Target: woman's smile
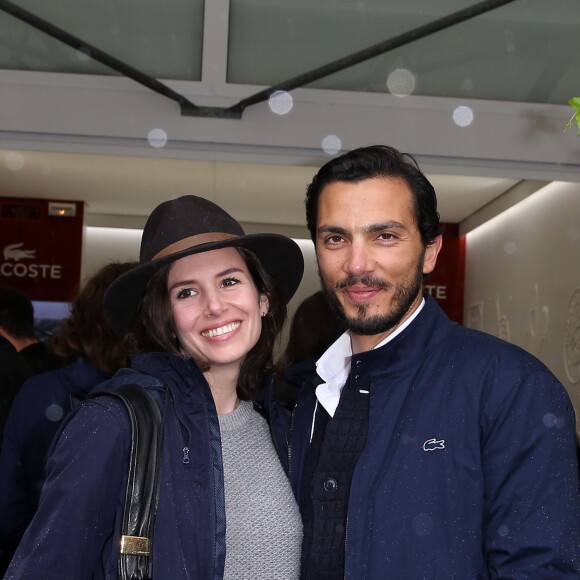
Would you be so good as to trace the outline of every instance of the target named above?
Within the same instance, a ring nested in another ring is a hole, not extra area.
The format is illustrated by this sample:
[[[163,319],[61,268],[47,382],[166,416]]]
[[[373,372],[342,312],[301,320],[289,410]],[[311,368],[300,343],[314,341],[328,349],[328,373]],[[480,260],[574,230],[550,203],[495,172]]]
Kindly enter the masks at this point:
[[[230,338],[229,336],[225,336],[237,330],[241,325],[241,321],[236,321],[219,327],[206,330],[201,333],[204,337],[212,338],[221,337]]]

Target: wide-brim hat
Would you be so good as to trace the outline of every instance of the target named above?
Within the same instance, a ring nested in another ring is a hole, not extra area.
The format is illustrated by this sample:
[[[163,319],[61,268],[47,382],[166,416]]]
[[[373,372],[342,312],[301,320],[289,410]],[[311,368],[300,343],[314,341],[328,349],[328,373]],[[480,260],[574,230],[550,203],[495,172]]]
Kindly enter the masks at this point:
[[[183,257],[198,253],[229,247],[247,248],[257,256],[266,272],[273,278],[286,303],[292,298],[302,279],[304,268],[303,254],[296,242],[285,236],[272,233],[246,234],[240,224],[224,210],[209,200],[191,195],[163,202],[155,208],[147,220],[142,237],[139,264],[116,279],[105,293],[104,304],[107,317],[115,332],[122,334],[131,327],[150,278],[161,268]]]

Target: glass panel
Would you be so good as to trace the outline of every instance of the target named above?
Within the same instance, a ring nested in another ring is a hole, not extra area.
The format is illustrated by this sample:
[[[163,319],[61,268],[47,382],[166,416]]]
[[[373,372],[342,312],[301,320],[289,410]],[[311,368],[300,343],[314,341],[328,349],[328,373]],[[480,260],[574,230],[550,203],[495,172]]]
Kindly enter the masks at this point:
[[[163,2],[152,0],[97,1],[93,0],[54,0],[50,2],[39,0],[20,0],[13,3],[148,75],[154,78],[201,81],[204,0],[170,0]],[[0,68],[26,70],[109,75],[118,74],[107,67],[91,59],[82,51],[78,51],[8,14],[0,10]]]
[[[391,92],[401,95],[413,93],[422,95],[535,102],[566,103],[569,98],[577,94],[580,75],[577,42],[580,19],[580,3],[576,0],[520,0],[401,47],[313,83],[309,87],[358,91]],[[228,72],[228,82],[270,86],[288,79],[476,4],[478,0],[440,0],[436,2],[421,0],[327,0],[314,3],[308,0],[287,1],[273,0],[231,0]]]

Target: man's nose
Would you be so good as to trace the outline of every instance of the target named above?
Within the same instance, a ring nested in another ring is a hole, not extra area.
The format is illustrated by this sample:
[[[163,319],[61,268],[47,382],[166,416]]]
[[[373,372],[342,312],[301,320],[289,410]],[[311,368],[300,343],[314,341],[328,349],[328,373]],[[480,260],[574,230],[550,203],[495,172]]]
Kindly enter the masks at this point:
[[[345,273],[359,276],[371,271],[373,267],[373,262],[366,244],[362,241],[353,240],[350,245],[347,256],[347,258],[343,266]]]

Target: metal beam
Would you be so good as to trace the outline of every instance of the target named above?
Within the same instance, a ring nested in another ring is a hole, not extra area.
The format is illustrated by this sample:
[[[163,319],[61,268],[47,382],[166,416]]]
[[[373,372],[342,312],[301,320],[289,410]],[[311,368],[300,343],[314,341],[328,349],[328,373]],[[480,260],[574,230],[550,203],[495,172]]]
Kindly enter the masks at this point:
[[[184,97],[154,78],[116,58],[83,40],[54,25],[32,13],[14,4],[8,0],[0,0],[0,9],[6,12],[54,38],[76,49],[88,54],[92,58],[155,92],[175,101],[179,104],[182,115],[195,115],[199,113],[199,108]],[[239,118],[242,116],[235,113],[219,115]]]
[[[92,58],[160,94],[177,102],[180,107],[181,115],[188,116],[241,119],[243,112],[247,107],[268,100],[271,95],[278,91],[288,91],[301,87],[377,56],[425,37],[510,3],[517,0],[485,0],[402,34],[277,84],[243,99],[236,104],[226,108],[197,106],[164,84],[108,54],[12,3],[8,0],[0,0],[0,8],[8,13],[74,48],[89,52]]]
[[[261,91],[240,101],[229,109],[242,112],[247,107],[269,99],[272,94],[277,91],[287,91],[304,86],[310,83],[397,48],[415,41],[510,3],[516,0],[485,0],[477,4],[431,22],[393,38],[382,42],[332,62]]]

